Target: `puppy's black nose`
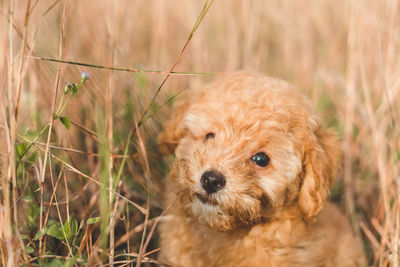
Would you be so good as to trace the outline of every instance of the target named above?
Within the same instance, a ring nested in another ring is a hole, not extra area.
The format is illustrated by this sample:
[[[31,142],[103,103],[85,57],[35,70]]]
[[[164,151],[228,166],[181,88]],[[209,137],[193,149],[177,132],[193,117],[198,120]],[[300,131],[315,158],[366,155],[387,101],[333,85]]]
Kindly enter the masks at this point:
[[[214,170],[210,170],[203,173],[201,177],[201,182],[202,186],[207,193],[207,194],[211,194],[216,192],[224,187],[226,182],[224,175],[219,172]]]

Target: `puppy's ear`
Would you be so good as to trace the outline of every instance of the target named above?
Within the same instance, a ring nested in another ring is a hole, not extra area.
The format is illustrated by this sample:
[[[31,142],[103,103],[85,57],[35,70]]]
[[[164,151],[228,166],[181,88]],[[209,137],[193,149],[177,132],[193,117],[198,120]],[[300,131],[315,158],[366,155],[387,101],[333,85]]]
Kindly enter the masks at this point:
[[[312,219],[322,208],[333,184],[336,178],[338,158],[340,150],[336,134],[332,131],[324,129],[320,126],[317,126],[310,137],[310,141],[308,147],[305,152],[303,163],[303,179],[298,201],[300,209],[305,219]]]
[[[173,111],[169,120],[164,123],[163,128],[161,132],[158,137],[158,143],[160,152],[164,154],[170,154],[174,153],[175,149],[178,145],[179,141],[184,135],[185,130],[180,126],[184,115],[186,111],[190,105],[190,100],[185,100],[187,101],[179,102],[173,106]]]

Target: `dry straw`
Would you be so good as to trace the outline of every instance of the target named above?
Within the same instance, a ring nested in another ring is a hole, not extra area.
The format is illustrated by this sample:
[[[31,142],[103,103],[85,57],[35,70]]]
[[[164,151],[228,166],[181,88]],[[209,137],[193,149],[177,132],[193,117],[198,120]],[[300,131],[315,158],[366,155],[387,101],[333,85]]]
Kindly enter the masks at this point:
[[[400,0],[373,1],[322,0],[268,1],[258,0],[180,1],[176,0],[120,1],[11,0],[0,2],[0,50],[5,54],[0,59],[0,150],[1,154],[0,261],[3,266],[54,264],[125,265],[149,266],[149,261],[157,265],[158,242],[157,223],[168,218],[161,210],[163,183],[171,159],[164,159],[159,155],[155,141],[162,123],[170,112],[170,105],[186,89],[199,86],[222,73],[243,69],[257,71],[288,80],[311,98],[327,125],[334,128],[343,140],[342,169],[330,198],[346,212],[356,234],[362,239],[370,264],[376,266],[399,266],[400,234],[400,136],[398,124],[400,108],[396,100],[400,99],[400,38],[398,27],[400,20]],[[90,77],[81,82],[81,72],[89,73]]]

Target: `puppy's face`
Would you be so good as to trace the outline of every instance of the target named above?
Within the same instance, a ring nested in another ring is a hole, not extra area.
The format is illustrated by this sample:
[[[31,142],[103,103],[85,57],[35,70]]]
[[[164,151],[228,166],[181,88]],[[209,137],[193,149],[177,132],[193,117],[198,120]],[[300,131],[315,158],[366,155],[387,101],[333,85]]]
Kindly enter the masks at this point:
[[[322,206],[333,180],[335,167],[334,137],[324,132],[322,138],[321,129],[311,114],[302,96],[295,92],[288,84],[267,78],[260,78],[250,75],[236,74],[216,83],[194,95],[177,109],[179,113],[169,121],[160,137],[160,141],[173,147],[176,157],[170,178],[176,183],[182,207],[187,215],[216,230],[229,230],[241,225],[254,224],[288,206],[298,206],[305,218],[314,216]]]

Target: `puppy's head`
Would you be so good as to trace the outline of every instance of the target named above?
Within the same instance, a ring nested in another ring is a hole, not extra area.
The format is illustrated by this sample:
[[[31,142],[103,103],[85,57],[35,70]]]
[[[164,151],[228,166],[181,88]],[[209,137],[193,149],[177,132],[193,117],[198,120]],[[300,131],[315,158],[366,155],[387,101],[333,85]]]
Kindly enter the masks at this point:
[[[240,73],[228,76],[193,94],[177,105],[171,119],[165,123],[163,131],[159,137],[160,149],[165,153],[175,153],[176,157],[170,177],[175,182],[181,203],[187,215],[216,230],[229,230],[242,225],[253,224],[284,209],[290,208],[297,211],[306,220],[313,218],[322,207],[335,178],[338,147],[335,135],[321,127],[312,113],[306,100],[288,84],[282,81]]]

